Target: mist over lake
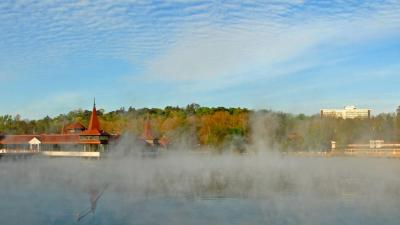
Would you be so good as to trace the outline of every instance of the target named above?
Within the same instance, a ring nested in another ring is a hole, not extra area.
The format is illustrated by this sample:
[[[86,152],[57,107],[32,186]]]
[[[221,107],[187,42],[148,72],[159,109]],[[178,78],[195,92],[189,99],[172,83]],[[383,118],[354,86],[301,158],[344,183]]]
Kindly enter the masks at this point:
[[[285,156],[277,154],[226,155],[169,152],[156,158],[144,158],[133,155],[126,157],[115,156],[102,160],[33,158],[26,160],[12,161],[0,160],[0,209],[0,215],[7,224],[398,224],[400,204],[400,166],[397,159],[359,158],[312,158]],[[76,214],[90,205],[89,196],[89,187],[100,187],[108,185],[98,202],[96,212],[77,222]]]

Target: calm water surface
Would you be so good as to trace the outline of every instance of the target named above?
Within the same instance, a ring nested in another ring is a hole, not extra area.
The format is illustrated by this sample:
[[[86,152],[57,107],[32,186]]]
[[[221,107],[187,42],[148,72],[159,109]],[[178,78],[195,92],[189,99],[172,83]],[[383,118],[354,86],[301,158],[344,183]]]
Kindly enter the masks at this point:
[[[96,162],[94,166],[87,166],[88,162],[52,162],[46,165],[46,161],[27,161],[21,162],[0,162],[0,217],[3,224],[30,224],[34,225],[55,224],[161,224],[165,225],[188,224],[291,224],[295,225],[300,224],[400,224],[400,191],[398,179],[394,175],[397,171],[399,161],[369,161],[364,165],[361,161],[333,162],[331,166],[319,166],[317,172],[300,178],[300,183],[297,178],[309,170],[302,171],[295,173],[297,165],[294,161],[283,161],[287,164],[270,173],[261,173],[252,179],[248,178],[250,172],[240,175],[219,170],[218,176],[210,176],[213,164],[205,165],[209,170],[204,171],[204,167],[199,167],[188,174],[187,170],[162,173],[171,164],[163,162],[158,169],[153,171],[141,164],[142,172],[133,172],[140,167],[122,167],[126,174],[121,177],[117,175],[125,174],[116,165],[112,168],[102,165],[100,170]],[[80,171],[90,171],[90,168],[102,171],[101,180],[111,183],[99,201],[95,215],[90,215],[78,222],[75,218],[77,213],[90,206],[89,197],[85,182],[76,182],[82,179],[89,180],[90,175],[76,175]],[[187,194],[194,188],[186,184],[197,176],[203,177],[202,184],[208,188],[216,186],[221,188],[199,194]],[[242,195],[246,190],[239,192],[231,186],[247,187],[242,182],[252,183],[247,190],[254,194]],[[184,185],[186,187],[174,192],[160,187],[160,183],[168,181],[174,190]],[[154,178],[147,180],[141,179],[143,183],[128,181],[139,179],[140,173]],[[277,163],[270,167],[256,166],[250,171],[277,168]],[[222,166],[230,171],[237,168],[229,163]],[[352,169],[352,172],[346,172],[346,168],[356,165],[363,170]],[[367,168],[376,172],[371,174],[362,172]],[[255,183],[259,179],[268,180],[268,183]],[[279,171],[283,173],[277,177],[268,179]],[[278,181],[279,185],[267,185]],[[287,171],[283,172],[283,168],[292,167]],[[341,164],[342,169],[335,169]],[[288,177],[287,173],[295,175]],[[320,165],[330,164],[324,162]],[[150,168],[158,167],[154,165]]]

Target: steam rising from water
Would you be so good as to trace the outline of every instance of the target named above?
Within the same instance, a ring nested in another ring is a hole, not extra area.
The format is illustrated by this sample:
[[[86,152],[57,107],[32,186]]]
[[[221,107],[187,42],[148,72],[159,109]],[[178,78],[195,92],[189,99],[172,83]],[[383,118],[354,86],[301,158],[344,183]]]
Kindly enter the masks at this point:
[[[83,224],[112,224],[116,223],[129,224],[236,224],[369,224],[396,224],[400,219],[397,212],[400,208],[400,180],[398,175],[400,171],[399,161],[391,159],[343,158],[305,158],[285,156],[274,154],[261,154],[238,155],[230,154],[220,155],[179,152],[171,150],[156,158],[144,158],[134,154],[123,156],[116,154],[104,160],[56,159],[35,158],[22,161],[0,161],[0,199],[1,217],[11,224],[71,224],[75,213],[89,205],[88,187],[110,185],[100,201],[95,221],[88,219]],[[15,217],[19,212],[21,216]]]
[[[312,158],[283,155],[271,150],[275,147],[273,140],[264,137],[271,137],[274,129],[276,118],[268,115],[252,118],[252,145],[246,146],[248,154],[240,155],[227,150],[222,154],[217,154],[212,151],[195,151],[185,145],[163,151],[156,157],[143,157],[141,144],[137,143],[128,135],[122,138],[118,145],[114,146],[107,158],[100,160],[32,158],[28,160],[0,161],[0,209],[0,217],[9,224],[70,224],[74,222],[74,215],[90,205],[89,196],[89,189],[109,186],[98,203],[97,216],[78,222],[84,224],[295,224],[395,224],[400,220],[398,212],[400,208],[400,166],[398,160],[370,158]]]

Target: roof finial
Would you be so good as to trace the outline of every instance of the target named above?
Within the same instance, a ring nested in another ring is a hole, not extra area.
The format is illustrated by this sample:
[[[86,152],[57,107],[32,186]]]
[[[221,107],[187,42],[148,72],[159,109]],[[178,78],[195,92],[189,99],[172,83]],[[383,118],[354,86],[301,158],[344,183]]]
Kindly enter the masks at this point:
[[[95,97],[94,99],[94,104],[91,116],[90,115],[90,119],[88,129],[89,131],[94,130],[101,130],[99,121],[97,116],[97,112],[95,104]]]

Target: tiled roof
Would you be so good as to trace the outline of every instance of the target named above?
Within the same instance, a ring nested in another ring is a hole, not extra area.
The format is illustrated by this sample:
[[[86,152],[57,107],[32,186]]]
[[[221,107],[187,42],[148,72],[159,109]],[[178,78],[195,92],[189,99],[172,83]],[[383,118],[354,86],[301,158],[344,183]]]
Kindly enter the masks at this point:
[[[99,131],[101,130],[100,125],[99,119],[98,119],[97,115],[97,111],[95,105],[96,104],[94,104],[92,112],[89,123],[88,130],[99,130]]]
[[[98,136],[110,136],[110,134],[102,130],[97,130],[98,129],[94,130],[87,130],[83,131],[80,135],[86,135],[91,136],[89,135]]]
[[[68,125],[63,129],[67,130],[78,129],[84,130],[86,129],[85,126],[84,127],[81,123],[77,122],[73,122],[75,123],[72,123]]]
[[[29,141],[33,139],[33,138],[37,138],[42,144],[52,144],[73,143],[79,143],[80,141],[79,135],[73,134],[43,134],[39,135],[5,135],[0,141],[1,144],[29,144]]]
[[[29,141],[33,139],[33,138],[37,138],[42,144],[100,144],[100,140],[81,140],[79,134],[42,134],[40,135],[6,135],[1,138],[0,139],[0,144],[29,144]]]
[[[97,112],[96,109],[95,104],[94,104],[90,120],[88,129],[82,132],[81,135],[91,135],[98,136],[103,135],[110,136],[108,133],[102,130],[101,129],[99,120],[97,116]]]
[[[78,134],[42,134],[39,139],[42,143],[43,144],[53,144],[70,143],[78,143],[80,142],[80,138]]]
[[[22,144],[26,143],[26,144],[35,137],[39,139],[40,135],[4,135],[0,140],[0,144]]]
[[[82,140],[78,143],[81,144],[100,144],[102,143],[98,140]]]

